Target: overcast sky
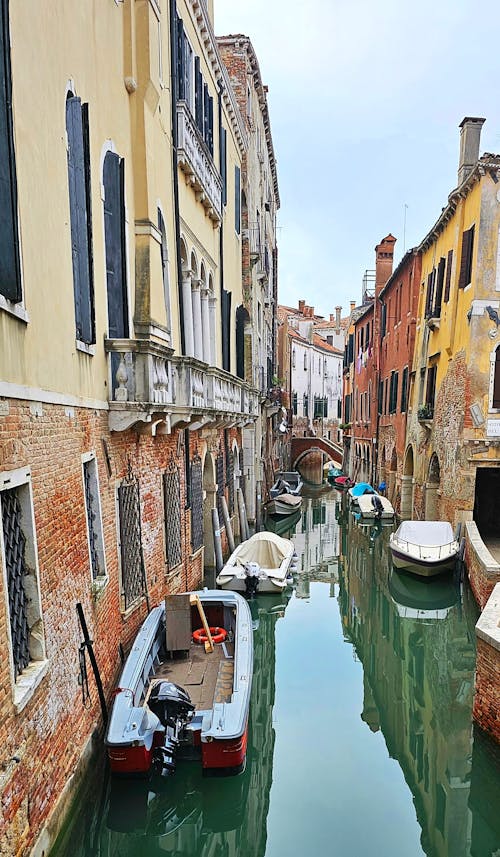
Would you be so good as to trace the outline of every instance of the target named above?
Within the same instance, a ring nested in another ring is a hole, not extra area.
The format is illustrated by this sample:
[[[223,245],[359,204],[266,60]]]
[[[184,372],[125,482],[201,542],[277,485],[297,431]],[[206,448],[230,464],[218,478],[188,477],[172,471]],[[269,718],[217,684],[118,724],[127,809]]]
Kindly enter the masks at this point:
[[[360,302],[363,270],[374,267],[374,246],[390,231],[397,239],[395,264],[409,247],[417,245],[434,223],[457,181],[460,121],[466,116],[485,117],[480,150],[500,153],[500,45],[497,0],[476,3],[471,0],[321,0],[214,0],[216,35],[243,33],[250,37],[258,58],[263,81],[267,85],[272,132],[277,161],[281,206],[278,218],[279,266],[279,301],[294,307],[301,297],[325,316],[341,303],[345,315],[351,299]]]

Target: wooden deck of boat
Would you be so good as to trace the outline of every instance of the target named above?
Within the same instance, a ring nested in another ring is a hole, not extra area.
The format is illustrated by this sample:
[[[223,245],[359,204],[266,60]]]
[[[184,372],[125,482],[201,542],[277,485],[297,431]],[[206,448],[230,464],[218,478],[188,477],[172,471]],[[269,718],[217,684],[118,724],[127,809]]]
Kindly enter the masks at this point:
[[[234,644],[226,642],[224,645],[216,644],[212,653],[206,653],[203,645],[191,644],[189,650],[185,653],[179,653],[163,662],[156,672],[154,679],[165,678],[181,686],[186,690],[197,710],[206,710],[212,708],[214,702],[230,702],[233,689],[234,661]]]

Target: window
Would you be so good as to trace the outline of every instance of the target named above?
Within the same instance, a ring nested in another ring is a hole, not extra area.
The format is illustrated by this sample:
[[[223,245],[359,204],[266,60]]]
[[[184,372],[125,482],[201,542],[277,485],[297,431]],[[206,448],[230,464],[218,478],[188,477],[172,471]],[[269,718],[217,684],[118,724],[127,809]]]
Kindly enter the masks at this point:
[[[462,241],[462,249],[458,287],[462,289],[467,287],[471,283],[472,275],[472,264],[474,237],[474,224],[470,229],[463,232]]]
[[[307,370],[307,352],[304,352],[304,357],[303,366],[304,370]]]
[[[168,256],[166,230],[162,214],[159,207],[157,211],[158,222],[158,226],[161,236],[161,243],[160,247],[163,290],[164,296],[166,315],[166,321],[167,331],[170,339],[171,326],[170,305],[170,294],[169,277]]]
[[[296,416],[298,412],[298,396],[297,392],[294,392],[292,398],[292,405],[293,415]]]
[[[37,548],[33,508],[30,471],[24,468],[0,474],[0,508],[2,524],[0,541],[5,579],[4,587],[8,601],[9,635],[9,656],[14,682],[14,702],[18,711],[26,704],[46,670],[44,631],[41,610]]]
[[[94,452],[83,456],[83,480],[87,527],[87,534],[92,581],[97,582],[106,578],[106,573],[103,532],[97,463]]]
[[[381,307],[381,339],[382,337],[383,339],[386,334],[387,312],[387,306],[384,302]]]
[[[296,353],[295,349],[296,348],[292,349],[292,368],[295,368],[296,366]]]
[[[123,607],[126,610],[146,592],[146,580],[141,535],[141,523],[140,496],[138,480],[131,475],[122,481],[118,488],[118,504],[120,553],[121,567],[121,594]]]
[[[17,189],[12,114],[9,22],[8,3],[0,0],[0,295],[14,303],[22,301],[17,214]]]
[[[239,235],[241,230],[241,172],[239,167],[235,165],[235,229],[237,234]]]
[[[303,396],[303,413],[305,417],[308,417],[308,394],[304,393]]]
[[[449,250],[447,258],[446,277],[444,296],[443,300],[445,303],[449,301],[451,284],[451,280],[453,257],[453,250]]]
[[[90,176],[89,131],[88,122],[88,104],[82,104],[80,99],[70,94],[66,101],[67,158],[72,254],[76,336],[77,340],[86,344],[95,343],[95,323],[93,279],[92,238]]]
[[[390,382],[389,405],[389,414],[395,414],[397,410],[397,404],[398,382],[398,372],[391,372]]]
[[[220,147],[220,171],[222,182],[222,202],[224,206],[227,204],[227,133],[225,128],[221,128]]]
[[[401,413],[405,413],[407,409],[408,397],[408,367],[405,367],[403,371],[402,380],[401,398],[401,402],[400,407]]]
[[[434,268],[428,276],[427,281],[427,292],[425,310],[425,317],[426,319],[430,318],[432,314],[434,292],[435,272]]]
[[[429,367],[427,373],[427,384],[426,389],[425,404],[428,409],[430,414],[433,414],[434,407],[437,366],[433,365]]]
[[[108,317],[108,330],[110,338],[128,338],[128,305],[126,284],[124,182],[124,163],[115,152],[108,151],[104,159],[103,172],[104,201],[105,240],[107,291]]]
[[[494,409],[500,409],[500,346],[494,351],[494,359],[491,361],[492,369],[490,386],[491,392],[491,407]]]
[[[441,257],[437,269],[437,278],[434,302],[434,307],[432,311],[433,318],[440,318],[441,312],[441,308],[446,261],[445,257]]]

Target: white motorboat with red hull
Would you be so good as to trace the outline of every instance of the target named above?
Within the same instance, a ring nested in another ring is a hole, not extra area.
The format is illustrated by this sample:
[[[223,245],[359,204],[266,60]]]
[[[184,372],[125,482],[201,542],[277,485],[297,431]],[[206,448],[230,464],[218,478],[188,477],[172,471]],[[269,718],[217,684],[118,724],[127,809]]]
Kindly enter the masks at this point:
[[[169,612],[174,599],[188,596],[171,596],[166,603],[152,609],[139,631],[125,665],[117,688],[105,741],[112,773],[128,775],[167,774],[174,772],[176,757],[200,758],[203,769],[232,774],[243,769],[246,758],[248,718],[253,666],[253,640],[250,608],[243,597],[233,591],[205,590],[197,593],[213,638],[213,651],[207,653],[203,644],[205,633],[197,606],[189,603],[181,622],[189,622],[187,647],[176,650],[167,647],[169,620],[173,628],[180,620],[175,607]]]
[[[396,531],[391,534],[389,544],[392,556],[393,563],[396,568],[401,568],[426,577],[437,575],[454,568],[459,552],[459,542],[455,539],[451,525],[447,522],[435,521],[411,521],[402,522]]]

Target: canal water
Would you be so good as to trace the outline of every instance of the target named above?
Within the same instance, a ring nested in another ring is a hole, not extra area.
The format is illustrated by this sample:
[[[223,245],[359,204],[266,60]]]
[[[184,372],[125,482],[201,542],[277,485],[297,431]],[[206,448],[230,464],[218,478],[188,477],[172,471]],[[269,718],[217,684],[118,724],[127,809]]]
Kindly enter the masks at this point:
[[[197,762],[180,762],[174,777],[159,782],[110,781],[103,761],[82,792],[74,818],[50,857],[141,857],[170,854],[176,857],[342,857],[418,857],[497,857],[500,853],[500,752],[471,723],[475,660],[475,623],[479,614],[468,586],[451,577],[425,582],[393,570],[387,545],[390,528],[365,527],[341,509],[339,494],[331,491],[306,498],[300,515],[290,521],[299,561],[293,587],[285,597],[261,596],[252,602],[255,651],[248,757],[245,773],[231,778],[203,778]]]

